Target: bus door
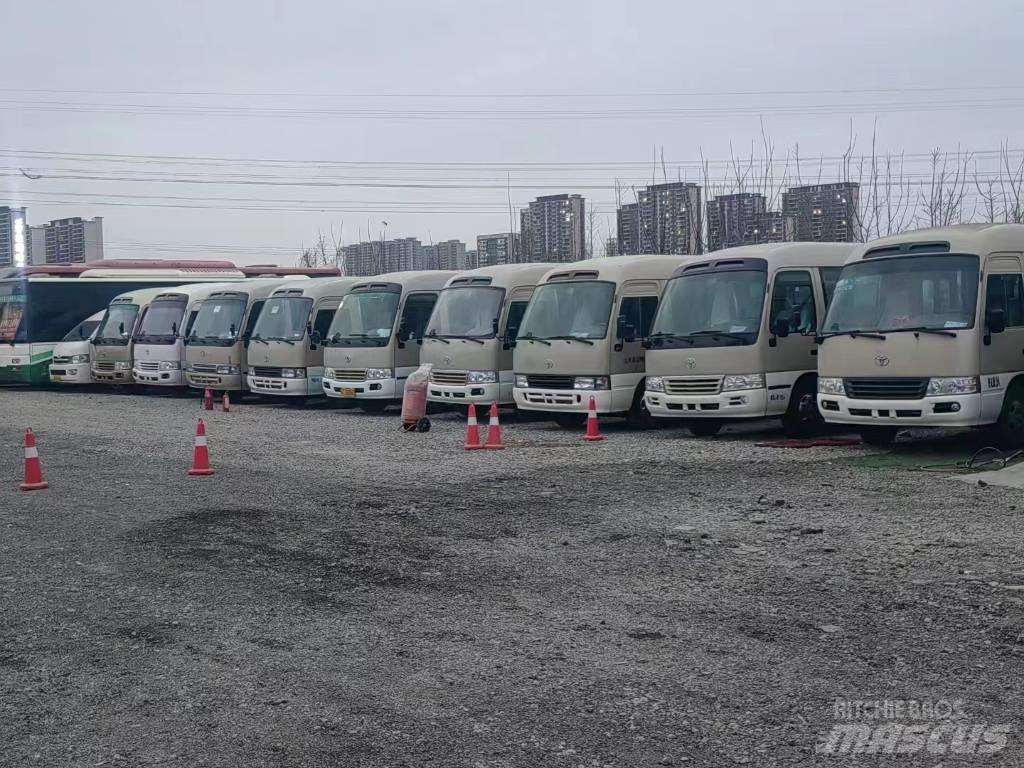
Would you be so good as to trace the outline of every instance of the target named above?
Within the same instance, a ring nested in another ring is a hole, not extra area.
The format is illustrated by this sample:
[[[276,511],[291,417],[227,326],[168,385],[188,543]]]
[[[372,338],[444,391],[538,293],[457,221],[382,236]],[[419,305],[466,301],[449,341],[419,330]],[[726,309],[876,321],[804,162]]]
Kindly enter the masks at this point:
[[[768,415],[779,415],[787,409],[794,384],[804,372],[817,370],[817,347],[814,341],[818,326],[818,308],[824,306],[823,296],[809,269],[788,269],[775,272],[767,314],[769,346],[766,365],[768,396]]]

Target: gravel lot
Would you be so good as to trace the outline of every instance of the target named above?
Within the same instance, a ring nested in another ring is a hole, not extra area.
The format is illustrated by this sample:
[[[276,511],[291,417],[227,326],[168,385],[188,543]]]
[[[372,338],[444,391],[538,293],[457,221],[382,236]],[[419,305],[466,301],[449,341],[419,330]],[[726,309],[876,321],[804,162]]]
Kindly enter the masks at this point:
[[[187,478],[198,400],[95,392],[0,391],[0,585],[0,764],[60,766],[413,766],[507,768],[525,766],[1024,765],[1023,493],[954,481],[941,474],[862,466],[862,448],[755,448],[756,440],[779,435],[748,427],[702,442],[677,429],[633,434],[609,421],[605,443],[589,444],[542,421],[507,424],[505,452],[463,452],[464,425],[454,414],[438,417],[430,434],[402,434],[396,415],[372,416],[320,406],[301,408],[243,403],[231,414],[207,413],[214,478]],[[822,756],[814,748],[833,725],[833,699],[963,700],[969,722],[1014,725],[1007,748],[997,756]],[[36,433],[50,490],[21,495],[22,430],[30,424]]]

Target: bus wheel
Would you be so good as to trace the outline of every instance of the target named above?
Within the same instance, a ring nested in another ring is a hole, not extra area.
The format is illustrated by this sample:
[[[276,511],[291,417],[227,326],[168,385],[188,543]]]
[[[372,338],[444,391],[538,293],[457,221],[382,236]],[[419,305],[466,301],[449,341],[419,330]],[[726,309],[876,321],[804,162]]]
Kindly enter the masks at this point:
[[[637,390],[630,408],[626,415],[626,421],[628,426],[633,429],[642,430],[647,430],[655,428],[658,424],[657,419],[651,415],[646,406],[644,399],[644,392],[642,387]]]
[[[890,426],[865,426],[858,429],[863,442],[869,445],[877,447],[889,447],[894,441],[898,432],[898,428]]]
[[[1001,448],[1018,448],[1024,446],[1024,386],[1020,382],[1011,385],[1006,394],[1000,415],[994,427],[994,439]]]
[[[389,402],[385,400],[362,400],[358,402],[360,407],[365,413],[376,414],[380,414],[384,412]]]
[[[554,421],[561,427],[567,429],[577,429],[582,427],[586,424],[587,415],[578,413],[557,413],[553,415]]]
[[[816,391],[817,387],[816,380],[812,377],[807,377],[794,387],[786,413],[782,417],[783,430],[785,435],[790,438],[806,438],[821,434],[825,428],[825,422],[817,406]]]
[[[711,437],[718,434],[724,424],[720,420],[714,419],[696,419],[688,422],[687,427],[691,434],[697,437]]]

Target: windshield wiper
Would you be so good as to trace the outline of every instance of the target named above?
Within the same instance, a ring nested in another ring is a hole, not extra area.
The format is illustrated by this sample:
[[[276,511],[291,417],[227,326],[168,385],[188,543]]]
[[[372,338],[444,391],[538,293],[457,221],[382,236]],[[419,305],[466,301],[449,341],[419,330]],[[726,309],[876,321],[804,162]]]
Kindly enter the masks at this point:
[[[956,338],[957,334],[953,330],[932,328],[921,326],[916,327],[912,327],[893,329],[889,332],[904,332],[925,333]]]
[[[260,336],[258,336],[254,335],[250,337],[250,341],[258,341],[269,345],[269,342],[267,340]]]
[[[482,345],[486,342],[475,336],[467,335],[449,335],[445,338],[462,340],[467,341],[471,341]],[[435,338],[443,338],[438,336]]]
[[[438,340],[446,344],[450,344],[450,341],[446,338],[437,334],[434,329],[427,334],[427,338],[434,339]]]
[[[886,340],[886,336],[875,332],[870,332],[858,330],[850,330],[830,333],[822,335],[822,338],[829,338],[837,336],[849,336],[852,338],[869,338],[879,340]]]
[[[653,339],[666,339],[686,341],[688,343],[692,345],[695,343],[693,339],[685,335],[663,332],[658,332],[650,335],[648,338]]]
[[[536,337],[531,333],[527,333],[522,336],[523,339],[531,341],[536,341],[546,345],[551,346],[550,342],[543,338]]]
[[[584,337],[569,335],[561,335],[555,336],[545,337],[546,339],[555,340],[578,341],[593,346],[595,343],[588,338]]]
[[[685,335],[690,337],[707,336],[729,338],[741,341],[746,341],[746,337],[738,333],[727,332],[709,329],[707,329],[688,334]]]

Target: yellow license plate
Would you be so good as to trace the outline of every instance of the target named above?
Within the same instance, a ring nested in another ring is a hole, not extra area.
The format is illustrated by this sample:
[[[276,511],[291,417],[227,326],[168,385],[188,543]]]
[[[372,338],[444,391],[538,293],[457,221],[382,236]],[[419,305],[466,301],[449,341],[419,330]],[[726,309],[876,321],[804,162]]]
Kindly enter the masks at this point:
[[[354,388],[342,388],[340,392],[342,397],[355,397],[356,393]]]

